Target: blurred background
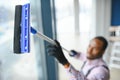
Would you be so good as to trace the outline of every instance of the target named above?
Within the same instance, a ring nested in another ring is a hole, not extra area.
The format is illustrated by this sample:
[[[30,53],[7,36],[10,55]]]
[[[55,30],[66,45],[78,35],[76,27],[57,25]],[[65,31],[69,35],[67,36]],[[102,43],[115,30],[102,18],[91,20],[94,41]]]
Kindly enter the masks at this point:
[[[49,56],[46,52],[46,47],[48,43],[45,41],[32,34],[29,36],[31,37],[30,44],[30,53],[21,54],[17,54],[13,53],[14,22],[15,14],[15,6],[18,5],[24,4],[28,2],[30,2],[30,19],[30,23],[33,27],[47,36],[53,39],[57,39],[61,44],[64,47],[69,50],[74,49],[85,53],[90,40],[94,37],[97,36],[103,36],[108,40],[109,44],[109,46],[106,51],[104,56],[104,60],[106,61],[109,66],[110,70],[111,78],[110,80],[119,80],[120,76],[119,77],[120,69],[120,16],[120,0],[11,0],[0,0],[0,80],[68,80],[68,77],[63,66],[57,62],[54,58]],[[65,55],[71,64],[79,71],[83,62],[78,61],[70,57],[69,57],[68,53],[64,51]]]

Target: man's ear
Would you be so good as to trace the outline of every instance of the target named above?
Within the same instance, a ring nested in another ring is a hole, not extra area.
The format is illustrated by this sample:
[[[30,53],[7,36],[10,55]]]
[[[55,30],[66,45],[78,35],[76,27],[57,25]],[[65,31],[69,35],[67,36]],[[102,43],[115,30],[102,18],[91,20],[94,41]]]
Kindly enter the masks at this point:
[[[105,51],[104,49],[102,52],[102,56],[105,52]]]

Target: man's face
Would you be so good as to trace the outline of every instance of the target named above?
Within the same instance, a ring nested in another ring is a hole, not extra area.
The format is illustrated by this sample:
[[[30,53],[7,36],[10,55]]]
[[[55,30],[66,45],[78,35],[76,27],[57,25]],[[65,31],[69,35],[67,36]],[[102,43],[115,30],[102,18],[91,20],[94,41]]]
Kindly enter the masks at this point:
[[[87,59],[94,60],[92,59],[96,59],[102,57],[103,53],[104,53],[103,46],[103,42],[98,39],[95,39],[91,40],[91,41],[88,47],[87,52]]]

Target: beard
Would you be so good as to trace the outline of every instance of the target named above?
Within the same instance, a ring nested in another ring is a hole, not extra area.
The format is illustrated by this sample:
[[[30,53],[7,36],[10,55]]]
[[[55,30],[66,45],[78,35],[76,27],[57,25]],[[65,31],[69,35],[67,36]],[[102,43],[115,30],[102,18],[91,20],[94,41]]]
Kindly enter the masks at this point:
[[[102,58],[102,55],[97,55],[95,56],[91,55],[87,55],[87,59],[92,60]]]

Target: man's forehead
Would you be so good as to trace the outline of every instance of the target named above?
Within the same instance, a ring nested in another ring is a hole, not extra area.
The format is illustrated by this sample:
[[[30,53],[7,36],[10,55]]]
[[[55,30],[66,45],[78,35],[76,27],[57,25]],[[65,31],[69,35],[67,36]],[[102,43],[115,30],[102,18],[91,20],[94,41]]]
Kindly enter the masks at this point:
[[[103,42],[101,40],[97,39],[92,39],[90,42],[91,45],[102,46],[103,46]]]

